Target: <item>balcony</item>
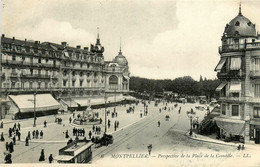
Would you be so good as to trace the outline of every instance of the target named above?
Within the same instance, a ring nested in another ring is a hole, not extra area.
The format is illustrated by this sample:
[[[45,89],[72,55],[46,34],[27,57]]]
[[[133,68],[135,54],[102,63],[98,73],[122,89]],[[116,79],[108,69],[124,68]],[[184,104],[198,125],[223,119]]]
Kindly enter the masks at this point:
[[[249,101],[250,98],[248,97],[231,97],[228,96],[224,97],[219,97],[219,101],[223,101],[234,102],[244,102]]]
[[[21,78],[35,79],[50,79],[50,75],[45,75],[37,74],[29,75],[25,75],[21,74]]]
[[[17,78],[19,76],[18,73],[14,72],[12,73],[11,73],[10,77],[13,78]]]
[[[232,52],[239,52],[247,50],[251,50],[260,49],[260,42],[255,42],[253,43],[237,44],[223,45],[219,47],[219,51],[220,55],[221,53]]]
[[[4,60],[3,61],[2,59],[2,64],[11,65],[18,65],[22,66],[37,67],[42,67],[55,68],[59,68],[59,67],[58,65],[48,64],[40,63],[36,63],[21,61]]]
[[[231,71],[222,72],[218,72],[217,75],[218,79],[241,79],[245,77],[245,72],[238,70],[229,70]]]

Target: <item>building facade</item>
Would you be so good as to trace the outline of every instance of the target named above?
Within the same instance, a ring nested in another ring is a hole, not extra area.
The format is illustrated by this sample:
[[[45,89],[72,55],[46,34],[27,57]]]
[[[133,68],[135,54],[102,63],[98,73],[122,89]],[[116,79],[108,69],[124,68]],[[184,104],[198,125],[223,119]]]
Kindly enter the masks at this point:
[[[221,105],[221,114],[216,120],[217,125],[220,129],[220,136],[224,137],[229,137],[233,140],[238,140],[248,142],[253,141],[256,143],[260,143],[260,35],[256,32],[255,25],[250,20],[243,16],[240,7],[239,10],[239,14],[226,25],[222,38],[221,37],[222,44],[219,48],[220,60],[214,71],[218,71],[217,76],[222,83],[215,90],[219,92],[220,96],[219,100]]]
[[[80,103],[75,104],[74,100],[83,101],[96,97],[102,97],[106,93],[117,92],[118,94],[127,93],[129,90],[129,69],[127,61],[120,49],[120,53],[113,62],[106,62],[104,59],[104,47],[101,45],[99,35],[97,37],[96,44],[81,48],[81,46],[71,47],[66,42],[62,42],[59,44],[48,42],[41,43],[38,41],[26,40],[19,40],[14,38],[8,38],[3,34],[1,38],[1,95],[2,99],[5,99],[11,95],[23,95],[25,94],[32,95],[36,92],[38,94],[50,94],[57,100],[70,107],[77,107],[84,104]],[[1,112],[7,114],[8,114],[8,106]],[[84,105],[88,105],[85,101]]]

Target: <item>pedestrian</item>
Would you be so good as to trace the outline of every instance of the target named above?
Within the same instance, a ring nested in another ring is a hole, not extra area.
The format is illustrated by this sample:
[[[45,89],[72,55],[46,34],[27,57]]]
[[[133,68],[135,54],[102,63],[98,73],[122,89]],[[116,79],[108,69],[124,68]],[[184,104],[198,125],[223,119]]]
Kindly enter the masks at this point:
[[[25,146],[29,146],[29,142],[28,135],[25,140]]]
[[[108,123],[108,128],[110,128],[110,120]]]
[[[116,124],[116,120],[114,123],[114,131],[116,131],[117,125]]]
[[[7,153],[4,160],[5,160],[5,164],[11,164],[12,162],[11,157],[12,157],[10,153]]]
[[[6,145],[6,151],[10,150],[9,149],[9,145],[7,141],[5,147]]]
[[[0,127],[3,128],[3,121],[1,121],[1,123]]]
[[[36,139],[38,139],[39,132],[40,131],[36,130]]]
[[[39,160],[40,161],[45,161],[44,149],[42,149],[41,154]]]
[[[40,139],[44,138],[43,137],[43,131],[41,129],[40,135]]]
[[[83,136],[85,136],[85,131],[83,127],[82,132]]]
[[[69,121],[70,124],[72,120],[72,119],[70,116]]]
[[[117,112],[115,112],[115,117],[117,117]]]
[[[96,125],[95,134],[96,134],[98,130],[98,127]]]
[[[21,127],[21,126],[19,122],[18,121],[18,126],[17,124],[18,127],[19,132]]]
[[[160,121],[158,121],[158,127],[160,127]]]
[[[102,124],[102,119],[100,117],[100,124]]]
[[[13,139],[13,145],[16,145],[16,138],[14,134]]]
[[[119,126],[119,121],[117,121],[117,129]]]
[[[9,128],[9,137],[12,137],[12,128]]]
[[[17,135],[18,137],[18,141],[20,141],[21,132],[20,134],[19,130]]]
[[[91,140],[92,133],[93,132],[89,131],[89,137]]]
[[[15,130],[16,128],[16,122],[13,127]]]
[[[68,131],[69,130],[66,130],[65,137],[65,138],[69,138]]]
[[[142,118],[142,113],[140,113],[140,118]]]
[[[15,134],[17,137],[17,135],[19,131],[17,127]]]
[[[3,131],[1,134],[1,139],[0,140],[3,141],[5,140],[3,135]]]
[[[13,144],[12,141],[9,143],[9,150],[11,154],[14,150]]]
[[[52,163],[53,159],[53,157],[51,153],[49,157],[48,160],[49,158],[49,163]]]
[[[47,123],[45,119],[44,123],[44,127],[47,127]]]
[[[28,130],[28,139],[31,140],[30,130],[29,132]]]
[[[237,150],[240,150],[241,149],[241,145],[239,143],[239,147],[238,145]]]
[[[244,143],[241,148],[242,151],[245,150]]]
[[[34,129],[32,133],[33,138],[33,140],[36,136],[35,137],[36,133]]]
[[[92,130],[94,133],[95,129],[95,126],[93,125]]]

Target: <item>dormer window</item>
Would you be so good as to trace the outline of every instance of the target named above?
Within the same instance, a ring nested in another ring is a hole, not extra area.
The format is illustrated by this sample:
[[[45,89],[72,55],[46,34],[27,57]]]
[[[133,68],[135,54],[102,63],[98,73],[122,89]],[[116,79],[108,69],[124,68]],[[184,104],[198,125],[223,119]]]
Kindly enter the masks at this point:
[[[240,22],[237,21],[235,24],[235,26],[240,26]]]
[[[251,26],[252,23],[250,22],[246,23],[249,25],[247,26]]]

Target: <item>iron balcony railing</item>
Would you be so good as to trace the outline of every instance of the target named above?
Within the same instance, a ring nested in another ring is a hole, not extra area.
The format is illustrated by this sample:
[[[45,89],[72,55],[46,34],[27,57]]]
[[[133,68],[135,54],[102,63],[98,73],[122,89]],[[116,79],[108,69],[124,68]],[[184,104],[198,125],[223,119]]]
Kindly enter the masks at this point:
[[[252,43],[238,44],[235,44],[223,45],[219,47],[219,53],[231,52],[236,51],[241,51],[253,49],[260,49],[260,42],[256,42]]]

